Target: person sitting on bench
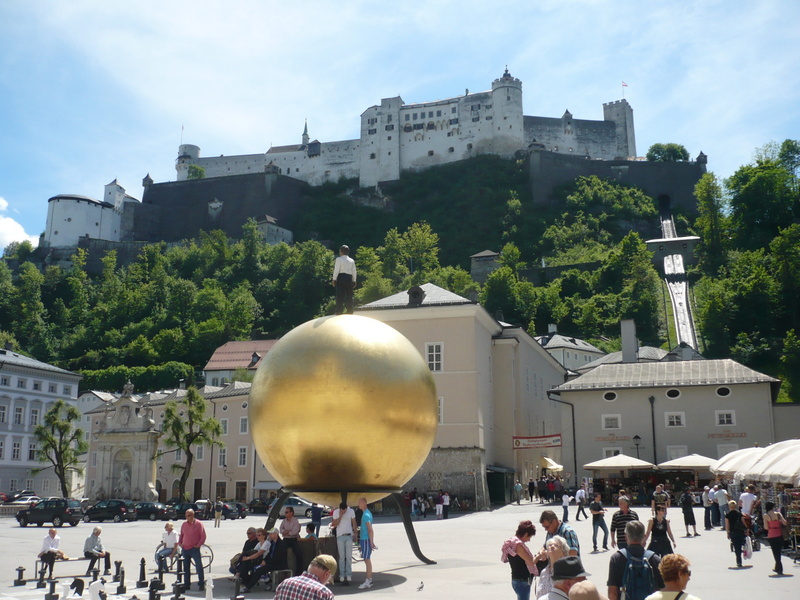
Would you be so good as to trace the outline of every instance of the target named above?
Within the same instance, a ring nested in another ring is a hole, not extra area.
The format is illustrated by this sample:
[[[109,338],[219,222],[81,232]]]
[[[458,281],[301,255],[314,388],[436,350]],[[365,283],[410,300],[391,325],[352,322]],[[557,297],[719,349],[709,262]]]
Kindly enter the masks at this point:
[[[54,563],[56,559],[67,560],[66,555],[58,548],[61,538],[57,534],[56,528],[51,528],[47,536],[44,538],[41,550],[37,557],[49,568],[49,578],[53,579],[53,573]]]
[[[110,553],[104,549],[100,536],[102,532],[102,528],[98,526],[93,529],[92,534],[86,540],[84,546],[84,556],[91,560],[86,572],[86,576],[90,575],[96,563],[100,558],[104,558],[104,575],[110,575],[110,568],[111,564]]]
[[[252,587],[256,585],[262,576],[277,570],[288,570],[288,548],[285,541],[280,537],[278,528],[273,527],[268,533],[270,544],[263,556],[263,560],[253,570],[247,579],[243,580],[244,592],[250,592]]]

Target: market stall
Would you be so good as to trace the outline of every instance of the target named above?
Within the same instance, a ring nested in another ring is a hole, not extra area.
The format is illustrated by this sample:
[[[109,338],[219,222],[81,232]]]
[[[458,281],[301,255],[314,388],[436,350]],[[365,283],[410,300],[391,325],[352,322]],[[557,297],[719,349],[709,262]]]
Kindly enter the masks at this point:
[[[710,469],[718,460],[697,454],[692,454],[658,464],[659,469],[664,471],[665,486],[668,492],[676,495],[687,487],[692,486],[697,492],[702,492],[702,486],[713,478]],[[696,493],[695,502],[700,503],[699,496]],[[667,473],[674,470],[676,473]]]
[[[619,489],[625,489],[632,498],[634,506],[647,504],[647,490],[655,486],[657,475],[657,467],[652,463],[622,454],[582,465],[584,469],[592,471],[593,475],[592,481],[593,491],[601,493],[604,501],[610,505],[616,505]]]

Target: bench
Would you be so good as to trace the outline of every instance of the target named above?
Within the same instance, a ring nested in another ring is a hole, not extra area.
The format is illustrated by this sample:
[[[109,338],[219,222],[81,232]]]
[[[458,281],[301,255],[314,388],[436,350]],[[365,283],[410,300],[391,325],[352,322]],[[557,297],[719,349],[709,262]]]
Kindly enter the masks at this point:
[[[73,577],[81,577],[85,576],[85,571],[82,570],[78,575],[56,575],[56,566],[60,563],[67,563],[88,562],[91,560],[83,556],[79,557],[73,557],[66,559],[58,559],[55,561],[53,578],[57,579],[60,577],[64,578]],[[34,573],[35,575],[31,580],[39,580],[39,574],[42,568],[48,569],[47,564],[37,557],[35,561]]]

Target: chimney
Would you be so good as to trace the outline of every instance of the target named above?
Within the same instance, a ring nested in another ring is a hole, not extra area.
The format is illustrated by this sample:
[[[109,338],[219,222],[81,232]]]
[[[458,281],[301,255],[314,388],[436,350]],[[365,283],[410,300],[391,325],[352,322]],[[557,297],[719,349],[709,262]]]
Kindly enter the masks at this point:
[[[557,324],[553,323],[549,323],[551,324],[548,324],[548,333],[551,334],[557,333]]]
[[[634,363],[638,362],[638,341],[636,337],[636,330],[635,321],[631,319],[621,320],[622,363]]]
[[[185,379],[180,379],[178,384],[178,388],[182,390],[185,390],[186,388],[186,384]]]

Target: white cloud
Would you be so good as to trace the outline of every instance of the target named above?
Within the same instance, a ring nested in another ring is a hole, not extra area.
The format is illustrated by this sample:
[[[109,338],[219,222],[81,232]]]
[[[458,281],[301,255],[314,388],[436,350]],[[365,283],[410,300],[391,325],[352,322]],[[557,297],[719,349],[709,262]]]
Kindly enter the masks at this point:
[[[34,246],[38,246],[38,237],[32,236],[26,233],[22,225],[13,219],[2,214],[8,210],[8,201],[4,198],[0,196],[0,251],[12,242],[16,241],[21,242],[29,239]]]

